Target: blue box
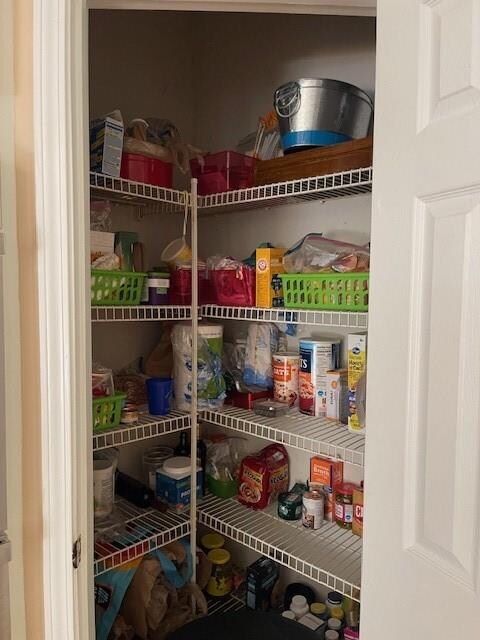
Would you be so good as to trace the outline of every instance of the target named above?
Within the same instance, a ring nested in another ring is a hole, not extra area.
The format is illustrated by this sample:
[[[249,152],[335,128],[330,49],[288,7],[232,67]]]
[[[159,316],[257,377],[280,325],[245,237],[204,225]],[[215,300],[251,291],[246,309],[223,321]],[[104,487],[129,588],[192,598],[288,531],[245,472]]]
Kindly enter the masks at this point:
[[[190,505],[190,497],[191,493],[190,480],[190,474],[181,478],[175,478],[165,474],[161,471],[156,471],[156,498],[166,500],[168,504],[180,510]],[[197,472],[197,498],[202,497],[203,475],[203,470],[199,469]]]

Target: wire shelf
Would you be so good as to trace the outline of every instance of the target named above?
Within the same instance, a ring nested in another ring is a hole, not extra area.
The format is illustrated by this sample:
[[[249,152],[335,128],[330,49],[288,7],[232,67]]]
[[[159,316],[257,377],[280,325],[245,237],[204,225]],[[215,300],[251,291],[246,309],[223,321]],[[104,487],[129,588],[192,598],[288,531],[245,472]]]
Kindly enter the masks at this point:
[[[234,499],[225,499],[209,496],[199,503],[197,512],[199,521],[206,526],[262,554],[308,578],[360,602],[361,558],[362,540],[333,523],[326,522],[318,531],[307,530],[298,523],[291,523],[280,519],[274,515],[275,504],[262,511],[256,511],[246,508]]]
[[[113,541],[108,542],[96,540],[94,548],[94,575],[97,576],[109,570],[136,559],[162,546],[190,534],[190,517],[188,512],[180,514],[170,511],[163,513],[155,509],[140,509],[125,500],[121,500],[116,503],[116,508],[121,518],[125,519],[126,532],[119,536]]]
[[[96,451],[114,446],[120,446],[134,442],[172,433],[184,430],[190,428],[191,424],[190,414],[180,412],[176,411],[172,411],[165,417],[152,416],[146,413],[140,414],[138,424],[130,426],[126,426],[99,433],[93,434],[93,450]]]
[[[222,598],[215,598],[207,595],[208,615],[226,614],[244,609],[245,607],[245,602],[233,594],[229,594]]]
[[[97,306],[91,308],[91,322],[143,321],[154,321],[187,320],[191,319],[191,306],[180,306],[168,305],[162,306],[145,305],[143,306]]]
[[[140,204],[154,206],[158,211],[167,213],[178,212],[183,212],[189,197],[188,192],[180,191],[114,177],[98,173],[90,172],[90,184],[91,190],[94,196],[116,202],[138,206]]]
[[[235,307],[214,305],[203,305],[201,312],[202,317],[216,319],[242,320],[260,322],[276,322],[292,324],[315,325],[329,327],[340,327],[360,329],[366,329],[368,325],[368,312],[342,312],[326,311],[292,310],[280,308]]]
[[[313,200],[321,200],[370,193],[372,186],[372,167],[368,167],[320,176],[294,180],[233,191],[219,193],[199,197],[198,205],[200,214],[225,212],[307,202]]]
[[[295,410],[291,411],[288,415],[276,418],[270,418],[258,415],[248,410],[232,407],[225,407],[219,411],[205,410],[201,415],[203,420],[214,425],[249,434],[269,441],[282,443],[287,446],[336,459],[358,466],[364,466],[364,451],[365,439],[363,435],[352,434],[344,424],[322,418],[306,416]]]

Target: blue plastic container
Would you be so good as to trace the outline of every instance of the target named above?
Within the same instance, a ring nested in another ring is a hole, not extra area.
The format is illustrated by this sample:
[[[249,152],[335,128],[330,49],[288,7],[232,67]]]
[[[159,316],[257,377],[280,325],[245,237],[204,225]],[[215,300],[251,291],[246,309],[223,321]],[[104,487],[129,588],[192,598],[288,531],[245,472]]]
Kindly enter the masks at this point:
[[[146,380],[148,398],[149,412],[151,415],[160,416],[168,415],[170,408],[170,400],[172,393],[172,378],[167,378],[153,377]]]

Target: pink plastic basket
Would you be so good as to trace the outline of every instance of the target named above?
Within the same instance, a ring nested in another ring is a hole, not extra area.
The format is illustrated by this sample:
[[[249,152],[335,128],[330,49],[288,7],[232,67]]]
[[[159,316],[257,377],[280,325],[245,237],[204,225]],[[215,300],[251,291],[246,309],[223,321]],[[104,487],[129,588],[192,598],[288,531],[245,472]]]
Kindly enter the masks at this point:
[[[206,155],[203,159],[204,163],[203,166],[196,158],[190,161],[192,176],[198,179],[198,194],[204,195],[252,187],[254,184],[254,170],[257,159],[231,151],[223,151],[213,154]]]
[[[220,305],[231,306],[255,306],[255,269],[247,266],[243,266],[239,269],[235,270],[216,270],[209,273],[212,279],[216,303]]]

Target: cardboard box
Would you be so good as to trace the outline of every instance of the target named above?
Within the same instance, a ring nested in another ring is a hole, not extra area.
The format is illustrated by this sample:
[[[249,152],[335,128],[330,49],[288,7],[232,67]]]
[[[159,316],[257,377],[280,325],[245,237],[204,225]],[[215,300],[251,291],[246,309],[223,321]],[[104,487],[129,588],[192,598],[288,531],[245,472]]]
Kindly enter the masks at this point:
[[[124,128],[123,123],[108,116],[94,121],[90,122],[90,168],[92,172],[100,173],[116,177],[120,177],[120,172],[123,146]]]
[[[283,248],[258,248],[256,251],[256,306],[261,308],[284,307],[282,282],[277,274],[284,273],[283,262],[283,256],[286,250]]]
[[[114,253],[115,234],[114,233],[98,231],[90,231],[90,262],[93,263],[97,258]]]
[[[357,390],[361,383],[364,390],[367,361],[367,334],[362,334],[350,334],[347,341],[348,351],[348,395],[349,411],[348,424],[350,431],[357,433],[362,433],[365,427],[361,416],[359,416],[358,405],[360,402],[364,402],[364,398],[360,398]]]
[[[327,387],[326,410],[326,415],[327,419],[335,420],[347,425],[349,412],[348,397],[347,369],[327,371]]]
[[[339,484],[343,482],[343,461],[335,461],[325,458],[319,456],[311,457],[310,464],[310,484],[318,484],[330,487],[333,489]]]

